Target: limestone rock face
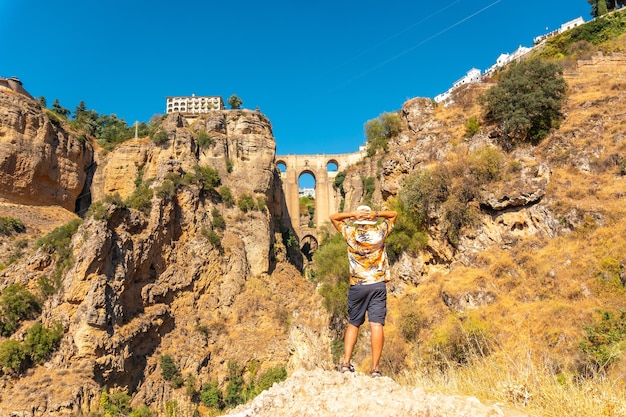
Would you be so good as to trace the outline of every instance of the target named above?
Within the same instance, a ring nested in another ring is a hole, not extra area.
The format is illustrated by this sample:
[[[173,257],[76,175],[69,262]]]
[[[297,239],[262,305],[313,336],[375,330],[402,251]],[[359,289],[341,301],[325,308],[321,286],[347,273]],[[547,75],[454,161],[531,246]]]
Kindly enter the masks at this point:
[[[0,416],[13,412],[31,416],[97,412],[102,386],[129,391],[137,404],[145,404],[164,416],[166,403],[177,395],[170,382],[162,378],[160,357],[170,354],[182,376],[196,375],[197,389],[213,380],[224,381],[230,361],[244,367],[253,360],[261,372],[280,365],[292,369],[330,366],[328,320],[314,287],[287,261],[274,218],[282,214],[270,211],[282,206],[274,163],[275,143],[269,121],[257,111],[219,111],[191,123],[177,114],[167,115],[161,126],[168,136],[166,143],[156,144],[148,138],[131,139],[108,152],[98,149],[95,154],[48,121],[34,101],[3,95],[8,111],[1,121],[0,151],[5,157],[0,174],[22,185],[15,189],[3,188],[3,195],[14,201],[56,205],[73,206],[84,181],[85,163],[93,158],[95,167],[90,189],[92,202],[101,201],[107,195],[118,194],[123,200],[132,195],[140,182],[148,183],[154,193],[149,214],[106,202],[99,214],[85,220],[71,242],[73,264],[63,275],[58,294],[47,299],[40,320],[44,326],[62,322],[66,336],[48,363],[49,371],[38,368],[16,380],[0,377]],[[56,254],[40,251],[0,272],[1,287],[18,282],[37,293],[37,279],[42,276],[52,276],[59,261]],[[202,183],[193,180],[197,167],[210,166],[218,171],[221,186],[230,188],[235,204],[225,204],[217,189],[204,189]],[[55,177],[56,199],[36,191],[42,174],[32,176],[27,167],[43,172],[51,163],[46,157],[60,161],[65,158]],[[246,194],[253,200],[255,208],[244,212],[235,203]],[[181,185],[159,191],[170,178],[180,178]],[[201,146],[197,138],[201,130],[212,138]],[[192,406],[186,396],[179,400],[181,409]],[[214,227],[217,214],[222,218],[226,226]]]
[[[78,197],[83,189],[86,178],[85,169],[93,162],[93,150],[90,144],[80,140],[72,133],[68,132],[50,120],[35,100],[26,95],[0,88],[0,198],[10,202],[37,205],[58,205],[73,211]]]

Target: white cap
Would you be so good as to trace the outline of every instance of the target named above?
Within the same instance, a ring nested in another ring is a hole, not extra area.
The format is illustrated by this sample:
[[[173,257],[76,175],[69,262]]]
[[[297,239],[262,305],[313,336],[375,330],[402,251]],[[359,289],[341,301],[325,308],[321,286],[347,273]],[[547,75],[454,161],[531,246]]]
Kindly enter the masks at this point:
[[[377,222],[372,220],[357,220],[353,223],[361,225],[373,225],[377,224]],[[366,205],[362,205],[357,207],[357,211],[365,211],[370,212],[372,211],[370,207]]]

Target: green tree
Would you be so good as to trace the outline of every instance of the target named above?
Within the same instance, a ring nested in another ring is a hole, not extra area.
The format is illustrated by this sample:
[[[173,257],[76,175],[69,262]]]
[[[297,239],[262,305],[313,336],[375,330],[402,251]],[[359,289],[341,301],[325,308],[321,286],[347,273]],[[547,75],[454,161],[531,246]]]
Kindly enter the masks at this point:
[[[45,97],[43,96],[39,96],[38,101],[39,104],[44,110],[47,106],[47,102]]]
[[[98,127],[98,119],[99,115],[96,111],[87,109],[85,102],[81,101],[74,111],[74,121],[71,123],[73,127],[80,129],[84,132],[91,135],[95,135],[96,131]]]
[[[588,0],[588,2],[591,6],[591,10],[590,14],[594,17],[598,17],[604,15],[609,11],[613,10],[619,6],[624,6],[626,1],[622,0]]]
[[[109,151],[117,145],[132,138],[134,134],[133,129],[129,127],[123,119],[118,119],[116,115],[100,115],[97,120],[97,126],[94,133],[100,145]]]
[[[562,68],[556,64],[535,59],[530,59],[519,62],[514,62],[507,71],[503,73],[497,85],[488,90],[481,100],[486,112],[486,120],[498,124],[506,135],[513,140],[517,139],[536,143],[543,139],[553,127],[557,127],[563,116],[561,110],[567,88],[567,85],[562,75]]]
[[[110,393],[102,392],[100,402],[105,412],[104,416],[119,417],[124,417],[128,415],[132,410],[130,403],[131,399],[129,395],[124,392],[118,392]]]
[[[66,108],[61,106],[58,98],[53,102],[52,107],[52,111],[56,113],[65,117],[66,117],[71,113],[69,109]]]
[[[243,103],[242,101],[237,95],[233,94],[234,95],[231,95],[227,102],[231,107],[231,109],[240,109],[240,108]]]
[[[392,113],[384,113],[375,119],[369,120],[365,125],[365,131],[367,151],[368,156],[374,156],[380,149],[384,152],[388,152],[388,140],[398,135],[401,129],[401,120],[398,112]]]

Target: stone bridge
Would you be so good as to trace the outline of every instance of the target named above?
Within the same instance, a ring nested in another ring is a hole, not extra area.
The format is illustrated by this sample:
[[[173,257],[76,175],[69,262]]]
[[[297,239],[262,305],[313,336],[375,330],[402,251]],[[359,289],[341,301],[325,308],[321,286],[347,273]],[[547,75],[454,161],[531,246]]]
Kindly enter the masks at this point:
[[[353,165],[362,160],[366,155],[366,151],[363,146],[358,152],[346,154],[285,155],[277,155],[275,159],[281,174],[283,192],[285,196],[287,209],[291,220],[292,226],[298,237],[301,246],[308,245],[311,252],[317,248],[317,229],[329,220],[329,215],[337,210],[339,203],[333,188],[334,180],[338,172],[345,170],[348,166]],[[314,228],[300,226],[299,178],[305,174],[310,174],[315,180],[315,195]]]

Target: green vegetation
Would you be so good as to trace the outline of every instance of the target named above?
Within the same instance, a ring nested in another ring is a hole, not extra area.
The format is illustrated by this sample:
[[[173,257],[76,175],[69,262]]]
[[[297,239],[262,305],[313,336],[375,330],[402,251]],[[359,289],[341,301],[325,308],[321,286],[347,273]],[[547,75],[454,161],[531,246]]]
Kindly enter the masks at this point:
[[[214,146],[216,142],[215,138],[214,138],[204,131],[199,131],[197,134],[197,138],[198,146],[202,149],[206,149],[206,148]]]
[[[214,381],[204,385],[201,390],[199,397],[201,403],[206,406],[216,411],[237,406],[255,397],[263,391],[269,388],[275,383],[285,380],[287,376],[286,370],[282,366],[271,368],[262,374],[257,376],[259,365],[257,361],[251,361],[248,366],[249,374],[247,378],[247,382],[244,374],[246,367],[240,366],[237,362],[228,361],[228,374],[225,380],[226,384],[225,391],[220,390],[218,382]]]
[[[591,11],[591,15],[595,17],[602,16],[609,12],[614,10],[625,5],[626,5],[626,1],[622,0],[586,0],[592,6]]]
[[[111,393],[105,391],[101,393],[100,401],[100,405],[104,413],[101,417],[152,417],[152,414],[147,406],[143,405],[136,409],[133,409],[130,404],[132,399],[129,395],[122,391]]]
[[[299,209],[301,216],[305,213],[307,213],[309,219],[308,223],[308,227],[315,227],[314,221],[315,215],[315,199],[311,196],[305,195],[299,198]]]
[[[149,216],[152,206],[153,192],[148,183],[143,183],[136,187],[130,196],[126,199],[125,204],[129,207],[140,211]]]
[[[317,251],[314,252],[313,257],[314,266],[313,273],[316,281],[320,283],[319,291],[323,298],[323,304],[329,313],[342,318],[346,317],[347,313],[346,297],[349,285],[349,268],[346,243],[341,234],[336,233],[331,236],[325,238]]]
[[[593,374],[599,372],[604,373],[608,367],[622,356],[622,352],[626,349],[626,310],[619,311],[617,315],[614,312],[598,310],[599,318],[595,323],[583,326],[586,334],[583,340],[579,343],[579,347],[585,356],[587,371]]]
[[[375,189],[376,185],[374,177],[363,177],[362,181],[364,192],[363,202],[367,205],[372,205],[372,199]]]
[[[459,365],[467,364],[474,358],[483,358],[491,353],[494,343],[489,333],[488,326],[486,322],[471,315],[462,318],[455,316],[449,316],[447,323],[435,330],[435,334],[431,340],[431,354],[429,360],[434,361],[436,366],[441,367],[447,367],[454,364]]]
[[[181,387],[184,381],[172,357],[168,354],[160,356],[160,361],[161,373],[164,379],[171,382],[172,387],[176,388]]]
[[[203,191],[208,191],[213,189],[221,184],[221,180],[217,171],[217,170],[209,166],[201,166],[197,165],[193,167],[195,174],[195,178],[193,182],[197,183],[201,186]]]
[[[47,235],[39,239],[35,243],[35,249],[41,248],[44,251],[52,255],[56,260],[56,267],[51,279],[53,283],[57,284],[57,289],[60,284],[62,274],[73,265],[73,256],[71,242],[72,237],[76,232],[82,223],[82,219],[74,219],[68,223],[57,228],[52,231]]]
[[[203,386],[200,395],[200,401],[207,407],[215,409],[220,410],[224,409],[225,405],[222,393],[218,386],[217,380]]]
[[[57,98],[56,98],[52,105],[52,111],[57,114],[63,116],[65,119],[71,113],[70,110],[60,105],[59,99]]]
[[[4,288],[0,294],[0,336],[11,336],[18,328],[22,320],[34,318],[40,311],[40,305],[36,297],[29,291],[20,284],[12,284]]]
[[[12,339],[8,339],[1,343],[0,344],[0,367],[4,372],[9,371],[16,372],[20,370],[27,356],[25,348],[19,341]]]
[[[479,119],[475,117],[471,117],[466,121],[464,126],[465,126],[466,131],[464,136],[467,138],[471,138],[473,136],[480,130],[481,124]]]
[[[134,134],[133,128],[128,126],[124,119],[118,119],[116,115],[99,115],[96,121],[97,126],[96,126],[94,134],[100,145],[105,149],[110,151],[116,146],[132,138]]]
[[[57,322],[51,328],[47,328],[38,323],[36,323],[28,329],[24,342],[11,339],[6,340],[0,344],[0,368],[14,372],[18,372],[24,369],[30,364],[43,364],[60,343],[64,330],[62,325]]]
[[[386,247],[388,256],[391,263],[396,262],[405,251],[415,255],[422,249],[426,248],[428,243],[428,237],[427,230],[422,226],[420,226],[420,220],[414,211],[407,210],[402,200],[390,200],[390,207],[398,213],[398,215],[393,233],[389,235],[386,241]]]
[[[226,207],[230,208],[234,206],[235,202],[231,189],[227,186],[223,186],[218,189],[219,194],[222,199],[222,201]]]
[[[253,210],[257,207],[255,203],[254,198],[249,194],[245,193],[240,196],[238,201],[237,203],[239,208],[242,212],[246,213],[249,211]]]
[[[213,208],[212,213],[212,225],[214,230],[222,231],[226,229],[226,221],[217,208]]]
[[[11,236],[15,233],[23,233],[26,231],[26,227],[20,219],[9,216],[0,216],[0,236]]]
[[[567,85],[562,75],[562,68],[556,64],[543,61],[539,59],[529,59],[518,62],[513,62],[506,71],[502,73],[497,84],[491,88],[481,97],[481,101],[485,108],[485,121],[497,124],[508,138],[513,141],[517,140],[530,142],[536,144],[546,137],[550,130],[558,126],[560,121],[563,117],[561,110],[567,89]]]
[[[163,130],[159,130],[155,132],[151,136],[152,141],[156,144],[159,145],[166,143],[169,139],[169,135]]]
[[[59,125],[63,122],[68,122],[70,127],[79,132],[76,136],[78,140],[83,142],[87,140],[87,136],[95,137],[99,144],[106,150],[110,151],[116,146],[132,138],[135,133],[135,127],[127,124],[124,119],[119,119],[115,114],[111,115],[99,114],[96,111],[88,109],[84,101],[81,101],[74,111],[73,120],[68,119],[71,112],[60,104],[58,99],[55,99],[51,110],[46,109],[46,113],[50,119],[54,124]],[[163,132],[159,127],[164,117],[153,117],[147,125],[145,122],[138,123],[136,131],[139,137],[151,136],[156,143],[162,143],[167,139],[167,135],[163,136]],[[47,103],[44,97],[40,97],[39,102],[44,109]]]
[[[370,157],[375,155],[380,151],[384,153],[388,152],[388,140],[398,135],[401,129],[401,121],[398,112],[393,113],[384,113],[375,119],[369,120],[365,125],[365,131],[367,151],[367,155]]]
[[[240,108],[243,103],[242,100],[236,95],[234,94],[230,96],[227,102],[231,107],[231,109],[240,109]]]
[[[335,190],[339,190],[341,195],[341,199],[340,203],[339,212],[343,212],[345,205],[345,195],[346,193],[343,186],[345,181],[346,173],[343,171],[337,173],[334,180],[333,186]]]
[[[34,363],[41,365],[58,346],[61,340],[64,330],[62,323],[56,322],[52,328],[47,328],[38,323],[36,323],[28,329],[24,344],[26,352]]]

